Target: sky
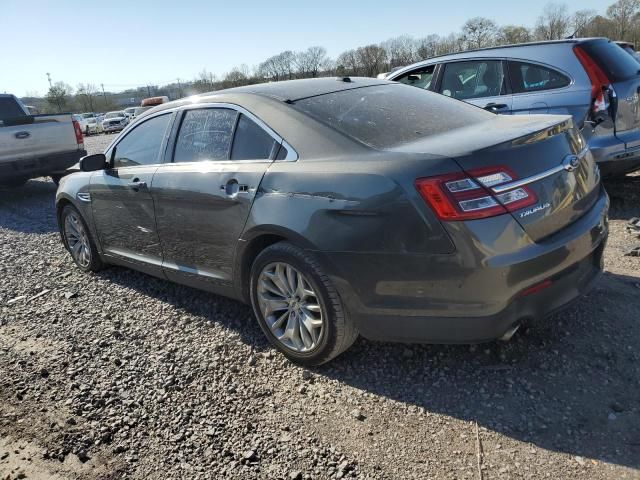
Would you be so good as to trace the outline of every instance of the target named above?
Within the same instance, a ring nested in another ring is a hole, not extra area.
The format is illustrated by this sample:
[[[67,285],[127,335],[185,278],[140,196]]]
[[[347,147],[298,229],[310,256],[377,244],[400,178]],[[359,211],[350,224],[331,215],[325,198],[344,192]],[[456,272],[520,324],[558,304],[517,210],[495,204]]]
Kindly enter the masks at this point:
[[[34,93],[45,95],[48,88],[47,71],[54,82],[63,81],[75,88],[79,83],[103,84],[106,91],[119,91],[149,84],[159,85],[193,79],[204,69],[220,75],[243,63],[252,66],[284,50],[302,50],[315,45],[324,46],[333,59],[346,50],[405,34],[422,37],[433,33],[443,35],[459,31],[466,20],[477,15],[491,18],[501,25],[518,23],[533,27],[546,2],[475,0],[398,2],[385,0],[296,0],[292,1],[262,0],[211,1],[201,0],[112,0],[108,1],[48,0],[0,0],[3,45],[0,64],[0,91],[22,96]],[[593,9],[601,13],[613,0],[572,0],[564,2],[571,12],[582,9]]]

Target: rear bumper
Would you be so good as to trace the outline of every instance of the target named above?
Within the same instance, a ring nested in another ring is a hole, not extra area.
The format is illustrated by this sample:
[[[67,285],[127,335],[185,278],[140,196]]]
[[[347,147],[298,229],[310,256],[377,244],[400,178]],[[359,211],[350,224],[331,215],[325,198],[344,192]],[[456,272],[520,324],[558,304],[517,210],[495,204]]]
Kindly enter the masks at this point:
[[[640,170],[640,147],[629,148],[625,148],[625,144],[621,142],[612,135],[612,144],[596,142],[590,142],[590,149],[599,167],[603,177],[612,176],[620,176]]]
[[[4,163],[0,163],[0,181],[21,178],[35,178],[39,176],[48,175],[62,172],[79,161],[79,159],[86,155],[86,150],[82,149],[74,150],[74,151],[25,160],[20,160]]]
[[[474,343],[493,340],[501,337],[514,326],[523,321],[540,319],[563,308],[589,290],[603,270],[603,252],[608,232],[607,219],[608,199],[603,190],[600,198],[590,211],[556,238],[542,244],[535,244],[508,255],[510,264],[505,263],[506,256],[481,259],[471,269],[447,267],[446,261],[441,262],[444,267],[434,271],[432,260],[426,269],[417,257],[398,259],[399,271],[404,270],[406,282],[394,274],[395,267],[370,255],[361,270],[345,275],[344,270],[332,277],[349,313],[363,336],[371,340],[392,341],[411,343]],[[522,297],[521,292],[546,280],[551,280],[550,287]],[[350,269],[356,264],[343,256],[327,255],[333,265],[346,263]],[[375,294],[367,296],[363,292],[363,284],[375,290]],[[416,271],[432,277],[418,280],[413,275]],[[365,278],[371,274],[380,276],[376,279]]]

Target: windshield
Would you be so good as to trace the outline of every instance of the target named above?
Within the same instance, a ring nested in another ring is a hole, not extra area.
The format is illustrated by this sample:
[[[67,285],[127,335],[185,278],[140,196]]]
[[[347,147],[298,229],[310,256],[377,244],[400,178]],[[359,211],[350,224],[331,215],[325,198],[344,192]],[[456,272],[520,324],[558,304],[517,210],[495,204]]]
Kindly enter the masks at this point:
[[[492,119],[495,115],[472,105],[431,92],[401,84],[391,84],[378,86],[359,88],[320,95],[296,101],[292,106],[301,111],[363,143],[375,148],[384,149],[454,129]]]
[[[124,113],[120,111],[116,111],[118,112],[110,112],[106,114],[105,118],[112,118],[123,117],[124,115]]]
[[[136,117],[138,115],[149,109],[146,107],[140,107],[136,108],[134,113],[135,113]]]

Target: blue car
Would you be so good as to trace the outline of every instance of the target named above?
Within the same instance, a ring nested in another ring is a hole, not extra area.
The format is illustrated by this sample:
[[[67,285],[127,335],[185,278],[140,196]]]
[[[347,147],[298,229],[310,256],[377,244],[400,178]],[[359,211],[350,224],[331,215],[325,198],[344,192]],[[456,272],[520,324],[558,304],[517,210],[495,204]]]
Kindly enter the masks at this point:
[[[495,113],[506,114],[570,114],[580,128],[604,176],[617,176],[640,170],[640,64],[616,43],[604,38],[572,39],[522,44],[482,49],[436,57],[402,68],[388,75],[387,79],[429,90],[479,106]]]

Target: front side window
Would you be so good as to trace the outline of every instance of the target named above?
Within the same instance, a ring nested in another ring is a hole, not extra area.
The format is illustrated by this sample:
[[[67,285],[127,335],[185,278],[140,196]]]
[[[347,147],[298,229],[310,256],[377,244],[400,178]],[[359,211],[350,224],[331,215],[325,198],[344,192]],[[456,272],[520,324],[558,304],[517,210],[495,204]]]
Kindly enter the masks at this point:
[[[502,62],[498,60],[484,60],[480,61],[473,61],[455,62],[446,64],[440,89],[440,93],[446,96],[461,100],[497,96],[505,93],[505,78],[503,70]]]
[[[434,73],[435,69],[435,65],[431,65],[410,72],[403,75],[395,79],[395,81],[420,88],[424,89],[428,89],[431,87]]]
[[[553,69],[530,63],[514,61],[509,61],[509,71],[513,93],[520,93],[554,89],[564,87],[570,84],[570,79],[561,73]]]
[[[241,114],[236,128],[231,155],[231,160],[236,160],[267,159],[271,158],[276,142],[272,136],[248,117]]]
[[[138,125],[125,136],[115,147],[115,152],[113,156],[113,167],[117,168],[141,165],[149,165],[159,163],[159,155],[161,146],[172,115],[170,114],[165,114],[150,119]]]
[[[208,108],[206,109],[192,109],[186,111],[179,131],[175,149],[174,162],[191,162],[211,160],[228,160],[237,114],[235,110],[223,108]]]

